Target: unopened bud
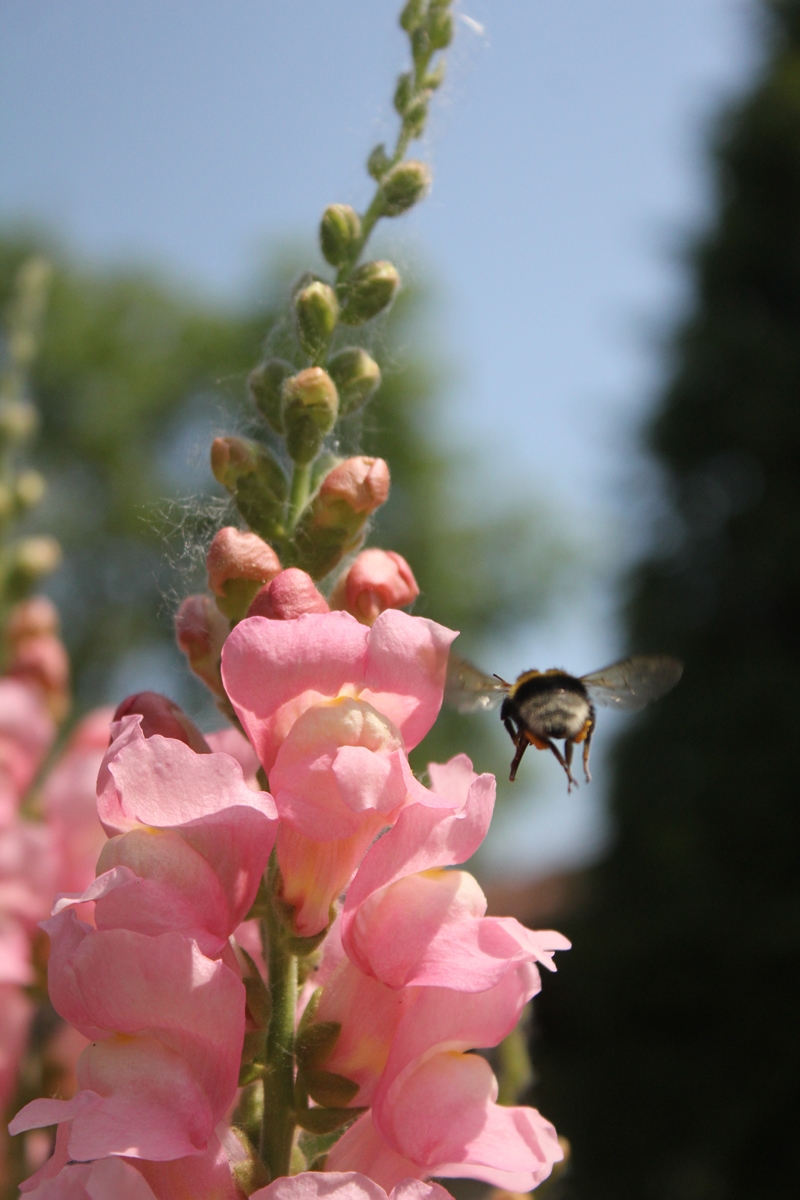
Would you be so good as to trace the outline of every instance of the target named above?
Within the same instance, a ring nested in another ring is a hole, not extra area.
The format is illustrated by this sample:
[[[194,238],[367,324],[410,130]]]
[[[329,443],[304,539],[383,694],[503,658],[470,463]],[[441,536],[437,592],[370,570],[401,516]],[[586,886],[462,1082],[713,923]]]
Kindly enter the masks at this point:
[[[206,558],[209,587],[217,598],[217,605],[229,620],[238,621],[244,616],[252,599],[263,585],[273,579],[281,571],[281,564],[274,550],[255,533],[242,531],[230,526],[219,530],[213,539]]]
[[[373,261],[364,264],[356,269],[340,286],[339,292],[342,305],[340,319],[343,323],[353,326],[363,324],[376,316],[392,303],[400,284],[399,274],[393,264],[387,261]]]
[[[146,691],[129,696],[117,707],[112,720],[117,721],[127,715],[142,715],[141,729],[146,739],[158,735],[183,742],[197,753],[210,753],[211,749],[200,731],[197,727],[178,705],[160,693]]]
[[[20,473],[15,484],[16,501],[19,507],[24,510],[31,508],[38,504],[44,496],[46,489],[46,484],[44,478],[37,470],[27,470]]]
[[[428,113],[428,96],[424,94],[418,96],[409,106],[403,116],[403,122],[405,131],[410,138],[419,138],[424,131]]]
[[[315,357],[327,347],[339,317],[339,304],[334,289],[324,282],[314,281],[296,293],[294,300],[297,334],[303,351],[311,357]]]
[[[444,81],[446,70],[446,61],[443,57],[437,64],[436,68],[432,71],[426,74],[423,83],[424,88],[430,91],[434,91],[438,89]]]
[[[365,535],[369,516],[387,500],[389,492],[389,471],[385,460],[360,456],[346,460],[330,472],[323,481],[316,496],[302,517],[295,534],[296,564],[304,569],[315,579],[321,579],[349,553],[358,549]]]
[[[391,165],[391,160],[386,153],[384,144],[380,144],[373,149],[368,158],[367,163],[367,169],[370,175],[379,182]]]
[[[26,400],[8,399],[0,402],[0,443],[11,443],[23,441],[31,436],[36,430],[38,423],[38,417],[35,407]]]
[[[339,267],[350,259],[361,238],[361,222],[359,216],[351,206],[343,204],[329,205],[323,215],[320,227],[320,243],[323,255],[331,265]]]
[[[427,19],[427,30],[431,51],[444,50],[452,41],[454,30],[454,24],[452,15],[445,7],[432,5]]]
[[[60,621],[58,611],[50,599],[43,595],[34,595],[15,605],[10,612],[6,626],[6,636],[12,644],[25,638],[59,633]]]
[[[248,376],[248,389],[253,402],[275,432],[280,434],[284,432],[282,409],[282,387],[285,380],[294,370],[292,364],[282,359],[272,358],[258,365]]]
[[[393,100],[394,106],[400,116],[404,116],[406,111],[414,96],[413,79],[411,73],[404,73],[399,76]]]
[[[31,683],[41,689],[52,716],[60,723],[69,708],[69,658],[59,635],[59,619],[57,610],[49,599],[41,595],[31,597],[15,605],[10,612],[5,631],[8,648],[6,672],[9,676]]]
[[[283,389],[283,409],[288,452],[295,463],[304,464],[311,462],[319,451],[324,436],[333,428],[338,414],[338,395],[336,386],[328,373],[319,367],[311,367],[286,380]]]
[[[419,594],[419,589],[410,566],[402,556],[394,552],[368,548],[359,554],[348,571],[337,583],[332,596],[332,608],[347,610],[363,624],[372,625],[379,615],[388,608],[403,608],[412,603]]]
[[[278,537],[282,535],[283,508],[288,490],[286,478],[280,465],[267,448],[259,443],[235,437],[221,437],[214,440],[211,449],[211,466],[214,476],[232,496],[237,508],[251,529],[264,538]]]
[[[220,662],[222,647],[230,631],[229,622],[218,609],[212,596],[202,594],[188,596],[181,604],[175,616],[176,639],[179,647],[186,656],[193,671],[217,697],[224,698],[225,694],[220,675]]]
[[[43,536],[22,538],[11,547],[7,569],[6,582],[6,591],[10,598],[22,598],[40,578],[54,571],[61,564],[62,554],[59,543],[53,538]]]
[[[366,403],[380,385],[381,373],[379,366],[366,351],[359,347],[345,347],[328,361],[328,370],[338,390],[340,416],[356,410]]]
[[[422,20],[424,15],[424,0],[408,0],[401,12],[399,19],[400,26],[407,32],[412,33],[418,27]]]
[[[410,160],[397,164],[383,179],[380,190],[382,215],[392,217],[404,213],[420,200],[431,187],[431,173],[427,165],[419,161]]]
[[[247,616],[263,616],[270,619],[285,620],[292,619],[308,613],[326,613],[330,611],[328,603],[316,587],[312,579],[305,571],[295,568],[288,568],[260,590],[252,602],[248,611]]]

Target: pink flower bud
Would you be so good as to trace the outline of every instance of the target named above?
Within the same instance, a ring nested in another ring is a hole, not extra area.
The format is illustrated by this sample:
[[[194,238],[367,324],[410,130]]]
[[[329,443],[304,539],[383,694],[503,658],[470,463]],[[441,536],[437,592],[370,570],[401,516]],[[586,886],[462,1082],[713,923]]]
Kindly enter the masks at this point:
[[[197,753],[210,753],[211,749],[200,731],[178,705],[159,693],[146,691],[128,696],[117,708],[112,719],[115,722],[128,715],[141,714],[143,718],[141,725],[145,738],[159,735],[183,742]]]
[[[247,617],[262,616],[277,620],[290,620],[306,613],[326,613],[330,611],[327,601],[317,589],[309,575],[298,568],[289,568],[278,575],[258,592],[253,600],[247,613]]]
[[[319,498],[326,502],[325,507],[332,507],[338,500],[344,503],[357,513],[372,513],[388,499],[390,483],[389,467],[383,459],[358,456],[346,460],[330,472],[323,481],[319,490]]]
[[[222,647],[230,630],[229,622],[217,608],[211,596],[199,594],[188,597],[182,602],[175,617],[176,638],[179,646],[188,659],[191,668],[216,696],[221,697],[225,695],[220,676],[220,660]]]
[[[55,606],[45,595],[35,595],[19,603],[12,608],[6,626],[6,635],[12,643],[26,637],[58,633],[60,628],[59,614]]]
[[[372,625],[379,615],[388,608],[402,608],[412,603],[419,594],[419,589],[410,567],[404,558],[396,552],[373,549],[369,549],[360,553],[348,572],[338,581],[332,599],[333,609],[344,609],[352,614],[363,624]]]
[[[232,620],[241,619],[258,589],[273,579],[281,571],[281,564],[274,550],[255,533],[242,531],[229,526],[218,531],[211,544],[206,558],[209,586],[217,598],[217,604],[221,611]]]
[[[8,643],[8,662],[6,673],[15,678],[34,685],[42,690],[49,710],[57,721],[62,720],[69,706],[69,661],[66,650],[59,637],[59,617],[56,608],[46,596],[34,596],[18,604],[11,611],[5,630]]]

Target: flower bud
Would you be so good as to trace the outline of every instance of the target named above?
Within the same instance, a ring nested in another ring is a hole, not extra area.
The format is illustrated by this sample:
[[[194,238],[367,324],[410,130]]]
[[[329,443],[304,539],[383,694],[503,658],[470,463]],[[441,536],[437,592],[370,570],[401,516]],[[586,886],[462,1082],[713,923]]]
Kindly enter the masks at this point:
[[[424,15],[424,0],[408,0],[401,12],[399,19],[399,24],[406,32],[411,33],[420,25]]]
[[[59,543],[51,537],[33,536],[21,539],[12,545],[8,558],[6,581],[6,592],[12,598],[22,598],[40,578],[54,571],[61,564],[62,554]]]
[[[339,317],[339,304],[334,290],[327,284],[320,281],[314,281],[297,292],[294,299],[297,334],[303,351],[311,357],[315,357],[327,347]]]
[[[443,57],[438,63],[434,70],[426,74],[423,83],[424,88],[429,91],[435,91],[440,87],[444,80],[446,72],[446,61]]]
[[[211,749],[200,731],[179,706],[160,693],[146,691],[131,695],[121,702],[117,708],[112,719],[116,721],[127,715],[142,715],[141,729],[146,739],[158,735],[183,742],[197,753],[211,753]]]
[[[230,631],[229,622],[218,609],[212,597],[204,594],[188,596],[180,605],[175,618],[176,641],[186,656],[193,671],[217,697],[225,698],[220,672],[220,662],[222,647]]]
[[[217,606],[232,621],[238,621],[245,613],[255,594],[281,571],[281,564],[274,550],[255,533],[242,531],[231,526],[220,529],[213,539],[206,558],[209,587],[217,598]]]
[[[41,501],[46,491],[46,483],[43,476],[37,470],[24,470],[17,478],[15,484],[15,494],[18,507],[23,511],[32,508]]]
[[[367,169],[370,175],[379,182],[391,165],[391,161],[386,153],[384,144],[380,144],[373,149],[368,158],[367,163]]]
[[[295,463],[305,464],[311,462],[318,452],[324,437],[332,428],[338,415],[338,395],[336,387],[329,374],[320,367],[311,367],[286,380],[283,389],[283,410],[288,452]]]
[[[38,415],[34,406],[27,400],[7,399],[0,403],[0,444],[20,442],[31,436],[35,431],[38,425]]]
[[[389,471],[385,460],[360,456],[346,460],[330,472],[323,481],[316,496],[302,517],[295,534],[296,563],[316,579],[322,579],[347,554],[357,549],[365,535],[369,515],[385,502],[389,493]]]
[[[59,635],[59,617],[56,608],[47,597],[39,595],[31,597],[15,605],[10,612],[5,630],[8,652],[6,672],[9,676],[29,682],[41,688],[52,716],[60,722],[69,708],[69,658]]]
[[[324,211],[320,227],[320,245],[325,259],[332,265],[338,267],[345,263],[352,257],[361,237],[361,222],[359,216],[351,206],[343,204],[333,204]]]
[[[385,175],[380,188],[381,210],[383,216],[392,217],[402,214],[412,207],[427,193],[431,184],[431,173],[426,164],[415,160],[409,160],[400,163]]]
[[[372,625],[379,615],[388,608],[402,608],[412,603],[419,594],[419,588],[409,565],[403,557],[395,552],[388,552],[378,549],[367,549],[359,554],[350,568],[337,583],[332,596],[331,604],[334,609],[346,609],[363,624]]]
[[[427,30],[430,46],[432,51],[442,50],[449,46],[452,40],[454,31],[454,24],[452,14],[443,6],[436,6],[432,5],[428,15],[427,24]]]
[[[404,131],[412,138],[417,138],[421,136],[424,130],[428,112],[428,97],[422,93],[409,106],[403,116]]]
[[[253,402],[275,432],[280,434],[284,432],[282,409],[282,387],[285,380],[294,370],[292,364],[282,359],[272,358],[258,365],[248,376],[248,387],[250,396]]]
[[[248,611],[247,616],[263,616],[271,619],[284,620],[293,619],[307,613],[326,613],[330,611],[328,603],[315,586],[311,578],[305,571],[295,568],[288,568],[260,590],[253,600]]]
[[[337,388],[339,399],[340,416],[355,411],[366,403],[380,385],[381,373],[379,366],[366,351],[359,347],[345,347],[328,361],[328,370]]]
[[[283,508],[288,490],[286,478],[281,467],[268,449],[260,443],[235,437],[220,437],[213,441],[211,449],[211,466],[214,476],[232,496],[238,510],[251,528],[264,538],[278,537],[282,535]]]
[[[414,96],[413,79],[411,73],[404,73],[399,76],[393,100],[394,106],[401,118],[405,113]]]
[[[399,275],[393,264],[387,261],[373,261],[364,264],[356,269],[339,287],[339,294],[342,305],[340,320],[345,324],[354,326],[362,324],[376,316],[391,304],[399,287],[400,282]]]

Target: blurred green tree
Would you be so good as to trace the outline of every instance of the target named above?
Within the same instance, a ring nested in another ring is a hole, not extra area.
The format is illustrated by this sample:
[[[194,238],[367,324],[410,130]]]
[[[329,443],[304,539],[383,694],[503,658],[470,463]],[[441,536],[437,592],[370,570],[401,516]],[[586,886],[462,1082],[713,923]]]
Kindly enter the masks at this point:
[[[206,697],[173,645],[172,613],[183,594],[204,588],[201,551],[218,525],[236,519],[207,465],[211,438],[219,433],[250,432],[245,380],[267,339],[273,348],[286,340],[282,309],[291,273],[285,261],[276,266],[257,299],[237,310],[196,300],[154,275],[128,269],[100,270],[77,264],[43,238],[0,238],[0,306],[4,303],[20,260],[35,250],[54,262],[53,286],[32,387],[42,418],[34,459],[47,478],[50,492],[26,527],[55,534],[65,549],[65,565],[47,588],[60,607],[74,670],[78,711],[146,686],[164,691],[202,717]],[[524,507],[496,501],[491,481],[480,473],[478,462],[465,463],[462,442],[447,444],[433,434],[442,373],[431,357],[405,349],[417,339],[428,300],[425,289],[409,285],[371,337],[385,379],[375,399],[342,435],[342,451],[380,454],[392,467],[393,493],[374,526],[369,543],[396,549],[409,560],[423,590],[415,610],[461,629],[470,641],[541,613],[566,554],[549,518],[533,498]],[[498,765],[491,747],[498,732],[483,720],[447,715],[418,757],[455,753],[454,737],[471,746],[480,770]],[[197,503],[180,503],[189,494]]]
[[[797,740],[800,724],[800,17],[799,0],[761,4],[768,53],[751,93],[724,115],[714,146],[717,217],[689,255],[696,299],[673,344],[669,383],[647,437],[665,481],[669,511],[651,556],[634,575],[627,619],[630,649],[673,652],[687,663],[682,685],[633,725],[616,746],[613,806],[619,836],[609,858],[588,875],[588,904],[566,930],[576,944],[536,1010],[543,1034],[537,1049],[542,1107],[574,1145],[574,1163],[560,1194],[585,1200],[788,1200],[798,1194],[796,1156],[800,1085],[797,997],[800,992],[800,808],[797,791]]]

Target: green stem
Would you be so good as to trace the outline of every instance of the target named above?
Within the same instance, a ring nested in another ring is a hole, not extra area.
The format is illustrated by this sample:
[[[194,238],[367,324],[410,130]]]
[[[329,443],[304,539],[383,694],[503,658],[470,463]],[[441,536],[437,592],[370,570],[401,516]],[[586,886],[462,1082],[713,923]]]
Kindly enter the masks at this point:
[[[289,503],[288,520],[289,534],[293,533],[300,516],[308,501],[310,489],[311,471],[311,463],[306,464],[295,464],[292,477]]]
[[[279,920],[272,907],[266,920],[269,945],[268,962],[272,1005],[266,1050],[266,1068],[264,1076],[264,1104],[261,1137],[261,1154],[273,1180],[289,1174],[295,1126],[294,1110],[294,1029],[297,998],[297,959],[286,948]]]

